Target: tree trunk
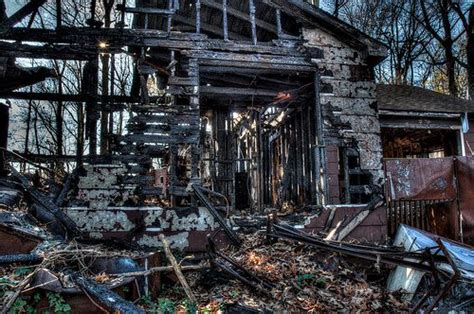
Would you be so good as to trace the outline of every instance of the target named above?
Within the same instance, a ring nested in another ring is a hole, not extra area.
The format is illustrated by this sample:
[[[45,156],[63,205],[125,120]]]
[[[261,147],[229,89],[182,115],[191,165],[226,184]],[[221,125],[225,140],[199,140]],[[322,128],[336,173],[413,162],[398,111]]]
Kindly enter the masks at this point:
[[[447,76],[448,80],[448,85],[449,93],[454,96],[457,96],[458,93],[456,81],[455,66],[455,59],[453,53],[453,49],[452,44],[447,44],[445,47],[446,69]]]
[[[63,153],[63,112],[63,103],[62,101],[58,101],[55,114],[56,118],[56,154],[60,157]],[[63,94],[62,81],[61,76],[59,76],[58,83],[58,92],[61,96]],[[62,170],[62,165],[63,165],[61,161],[57,161],[59,162],[56,162],[56,169],[58,170]]]

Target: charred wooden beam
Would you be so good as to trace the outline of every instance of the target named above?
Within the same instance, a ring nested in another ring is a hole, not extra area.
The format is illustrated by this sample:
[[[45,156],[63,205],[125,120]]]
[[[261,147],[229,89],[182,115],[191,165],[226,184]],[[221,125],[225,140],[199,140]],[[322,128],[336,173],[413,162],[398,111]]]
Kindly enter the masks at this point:
[[[8,18],[0,24],[1,29],[2,28],[8,28],[13,26],[21,21],[22,19],[35,11],[42,5],[47,1],[45,0],[32,0],[25,5],[16,12],[10,17]]]
[[[221,8],[222,8],[223,20],[222,24],[223,26],[223,33],[224,39],[226,42],[229,38],[228,23],[227,7],[228,9],[227,0],[222,0],[222,4]]]
[[[88,60],[95,57],[97,54],[97,48],[85,48],[74,45],[32,45],[15,43],[11,43],[0,41],[0,56],[12,57],[27,58],[55,59],[60,60]]]
[[[201,86],[200,91],[202,95],[215,95],[238,96],[246,96],[251,97],[255,96],[270,97],[272,98],[277,96],[278,91],[266,90],[254,88],[247,88],[225,87],[205,86]]]
[[[25,92],[0,92],[0,97],[4,99],[20,99],[27,100],[50,101],[78,102],[95,101],[102,104],[111,103],[116,103],[120,104],[129,103],[140,103],[140,97],[124,96],[117,95],[111,96],[104,96],[100,95],[96,96],[90,96],[82,94],[69,94],[47,93]],[[150,100],[157,100],[157,97],[151,97]]]
[[[163,9],[147,7],[126,7],[120,4],[116,6],[117,10],[123,12],[127,13],[140,14],[151,14],[167,16],[172,15],[176,13],[176,9]]]
[[[94,281],[87,279],[76,273],[71,276],[74,282],[89,296],[96,302],[111,312],[116,313],[134,313],[145,314],[145,311],[143,309],[136,306],[131,302],[125,300],[120,296],[105,286]]]
[[[157,30],[113,29],[108,28],[96,29],[84,27],[65,27],[55,30],[50,29],[24,28],[16,27],[9,29],[0,29],[0,39],[7,40],[50,43],[53,44],[58,43],[79,45],[84,48],[97,48],[98,42],[107,42],[110,48],[128,46],[142,47],[140,46],[182,49],[195,49],[242,52],[248,52],[277,55],[300,56],[305,56],[295,47],[282,47],[267,43],[260,43],[256,46],[245,42],[228,42],[218,39],[210,39],[206,36],[201,34],[174,32],[169,33]],[[313,58],[322,57],[322,50],[319,50],[320,54],[313,56]]]
[[[277,56],[258,54],[226,53],[204,50],[190,50],[188,51],[183,51],[182,54],[189,57],[193,57],[199,59],[199,64],[203,66],[230,67],[235,68],[245,68],[271,70],[269,69],[288,70],[294,72],[302,71],[300,72],[314,71],[315,67],[312,63],[308,62],[304,57],[284,56]]]
[[[4,265],[18,263],[26,263],[30,264],[37,263],[41,262],[43,259],[42,257],[36,254],[14,254],[10,255],[0,255],[0,265]]]
[[[281,17],[281,13],[280,9],[276,9],[275,12],[276,23],[277,29],[277,33],[279,38],[281,38],[283,34],[282,28]]]
[[[201,30],[201,0],[195,0],[196,16],[196,33],[199,34],[200,34]]]
[[[201,187],[193,184],[192,187],[195,194],[202,204],[206,207],[222,228],[234,245],[240,246],[241,241],[234,231],[230,228],[222,217],[216,209],[211,203],[207,196],[203,192]]]
[[[251,24],[252,37],[252,41],[254,45],[257,45],[257,38],[256,19],[256,8],[254,2],[254,0],[249,0],[249,12]]]
[[[56,0],[56,27],[59,28],[62,26],[62,8],[61,1],[63,0]]]
[[[28,197],[32,200],[32,202],[45,209],[54,215],[59,222],[66,228],[70,236],[76,236],[80,234],[80,232],[77,226],[74,221],[69,218],[50,198],[44,195],[37,189],[31,185],[29,180],[18,172],[13,168],[11,168],[12,173],[13,177],[19,181]]]

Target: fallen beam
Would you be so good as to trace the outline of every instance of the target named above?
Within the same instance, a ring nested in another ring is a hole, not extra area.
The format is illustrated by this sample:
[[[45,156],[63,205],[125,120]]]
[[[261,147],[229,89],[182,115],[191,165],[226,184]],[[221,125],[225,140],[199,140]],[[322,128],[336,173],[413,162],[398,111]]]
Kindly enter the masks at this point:
[[[31,264],[36,263],[40,263],[43,259],[42,257],[36,254],[13,254],[9,255],[0,255],[0,265],[5,265],[17,263],[27,263]]]
[[[85,278],[76,273],[71,275],[71,277],[75,283],[79,286],[84,293],[91,298],[96,302],[108,310],[113,313],[136,313],[145,314],[144,310],[136,306],[131,302],[125,300],[120,296],[103,285],[93,281]]]
[[[217,210],[211,203],[210,201],[204,194],[201,187],[193,184],[192,187],[195,193],[200,202],[208,209],[211,214],[217,221],[232,242],[235,246],[240,246],[241,241],[235,232],[230,228],[222,217]]]

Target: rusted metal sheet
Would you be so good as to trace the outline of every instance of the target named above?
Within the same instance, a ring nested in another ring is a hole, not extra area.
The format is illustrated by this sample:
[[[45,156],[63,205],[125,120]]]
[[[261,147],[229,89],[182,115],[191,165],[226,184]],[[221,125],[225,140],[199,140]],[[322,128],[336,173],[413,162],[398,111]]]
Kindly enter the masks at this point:
[[[448,201],[444,202],[439,202],[427,205],[428,222],[429,228],[432,233],[445,237],[450,239],[459,240],[459,230],[458,207],[456,201]]]
[[[437,158],[435,159],[391,159],[385,161],[385,168],[387,179],[386,190],[390,200],[452,200],[456,198],[456,189],[454,177],[454,164],[452,158]]]
[[[474,244],[474,158],[470,157],[456,157],[456,169],[459,194],[459,210],[462,215],[462,228],[463,238],[466,243]]]
[[[44,240],[40,237],[35,235],[31,232],[25,231],[20,228],[18,228],[11,226],[0,224],[0,239],[2,239],[0,242],[0,255],[15,254],[26,254],[31,252],[39,243]]]

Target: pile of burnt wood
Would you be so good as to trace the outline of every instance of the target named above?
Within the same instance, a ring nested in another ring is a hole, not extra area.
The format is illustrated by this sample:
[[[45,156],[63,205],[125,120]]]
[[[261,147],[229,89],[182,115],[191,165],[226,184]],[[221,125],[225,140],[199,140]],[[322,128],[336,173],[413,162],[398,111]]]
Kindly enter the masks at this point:
[[[280,285],[250,269],[227,250],[219,249],[212,238],[215,233],[209,235],[208,251],[198,256],[178,258],[164,235],[159,236],[163,246],[160,252],[148,252],[128,247],[123,243],[88,243],[82,236],[75,223],[58,206],[65,198],[69,188],[67,180],[63,189],[54,199],[36,188],[28,178],[13,170],[11,176],[0,180],[0,235],[2,240],[0,244],[0,294],[3,312],[33,310],[38,311],[54,309],[84,313],[105,312],[144,313],[147,308],[142,302],[163,294],[163,286],[167,281],[179,287],[183,296],[195,309],[203,304],[203,298],[190,283],[187,272],[211,273],[248,289],[255,297],[272,298],[283,293]],[[474,252],[471,248],[407,226],[401,226],[392,246],[365,245],[339,241],[326,236],[308,234],[281,220],[275,213],[270,213],[262,230],[253,231],[264,235],[268,255],[272,254],[272,245],[281,241],[305,247],[301,254],[312,250],[349,257],[368,262],[370,266],[391,265],[392,272],[388,278],[387,290],[404,292],[406,303],[400,302],[400,306],[411,304],[413,310],[431,310],[443,308],[465,309],[474,301],[474,294],[471,288],[474,277]],[[237,234],[226,219],[219,217],[218,222],[224,230],[234,248],[240,247],[245,239],[242,233]],[[207,208],[212,208],[212,204],[206,204],[208,200],[197,188],[196,195]],[[382,200],[376,197],[369,207]],[[204,302],[209,302],[209,296],[205,296]],[[298,248],[289,246],[292,251]]]

